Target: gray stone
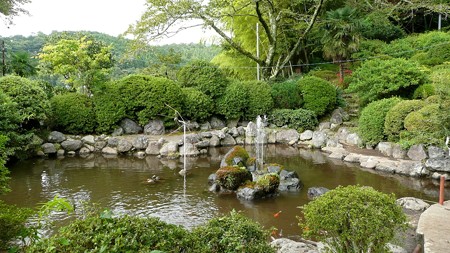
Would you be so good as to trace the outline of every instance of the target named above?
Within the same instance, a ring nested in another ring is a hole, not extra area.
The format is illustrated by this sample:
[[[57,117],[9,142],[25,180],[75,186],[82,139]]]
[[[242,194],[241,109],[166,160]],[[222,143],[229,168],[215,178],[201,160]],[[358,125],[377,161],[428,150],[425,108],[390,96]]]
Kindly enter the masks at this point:
[[[314,131],[313,133],[312,142],[312,146],[315,148],[320,148],[326,145],[327,138],[327,134],[325,132],[321,131]]]
[[[262,190],[254,188],[244,187],[240,187],[236,192],[236,196],[241,199],[248,200],[253,200],[261,198],[261,197],[263,194]]]
[[[423,211],[427,209],[430,205],[420,199],[412,197],[405,197],[396,200],[396,203],[406,209],[414,211]]]
[[[146,147],[145,153],[148,155],[158,155],[160,154],[160,150],[162,145],[163,144],[157,141],[150,141],[148,144],[147,149]]]
[[[245,129],[245,144],[247,144],[251,145],[255,143],[255,138],[257,135],[257,131],[256,124],[250,121]]]
[[[72,157],[73,157],[77,154],[76,153],[75,151],[70,151],[66,152],[67,156]]]
[[[102,154],[109,155],[117,155],[118,153],[116,149],[111,147],[106,147],[102,149]]]
[[[388,142],[381,142],[377,144],[376,150],[380,151],[383,155],[391,157],[393,154],[393,148],[392,143]]]
[[[65,150],[61,149],[60,149],[58,150],[57,151],[57,157],[63,157],[65,154]]]
[[[230,128],[228,132],[233,138],[234,136],[234,138],[239,136],[239,132],[236,127],[232,127],[234,128]]]
[[[204,140],[200,141],[196,143],[195,144],[196,147],[199,148],[206,148],[210,146],[210,144],[209,140]]]
[[[211,128],[214,129],[221,129],[225,127],[226,126],[224,122],[220,119],[216,117],[212,117],[210,121]]]
[[[312,200],[324,194],[330,190],[324,187],[310,187],[312,188],[308,188],[307,195],[310,200]]]
[[[450,158],[429,158],[425,163],[426,169],[427,167],[430,171],[445,172],[450,172]]]
[[[428,150],[429,159],[430,158],[445,158],[447,153],[442,149],[438,147],[434,146],[429,146],[427,150]]]
[[[342,160],[350,153],[343,148],[333,148],[332,147],[333,151],[329,156],[329,158],[335,159]]]
[[[283,180],[291,178],[299,178],[297,173],[295,171],[281,170],[280,175],[279,173],[280,179],[281,180]]]
[[[227,127],[230,128],[236,128],[238,125],[238,120],[228,120],[227,123]]]
[[[36,156],[40,157],[44,157],[45,155],[43,151],[42,150],[38,150],[36,153]]]
[[[428,174],[428,173],[421,161],[412,161],[405,160],[398,162],[396,169],[396,173],[401,175],[405,175],[413,177],[420,177]]]
[[[312,244],[307,244],[302,242],[298,242],[285,238],[280,238],[272,241],[270,244],[272,248],[276,249],[276,253],[319,253],[318,247]]]
[[[361,161],[360,166],[364,168],[371,169],[375,169],[379,162],[378,160],[373,157],[368,157],[365,161],[359,160]]]
[[[141,159],[144,158],[145,158],[146,153],[143,151],[139,151],[135,153],[134,156]]]
[[[163,135],[165,132],[164,122],[163,121],[158,119],[153,119],[155,120],[150,120],[144,127],[144,132],[145,134],[154,135]]]
[[[125,134],[136,134],[142,132],[142,127],[140,127],[137,123],[130,119],[126,118],[120,122],[120,127],[122,127],[124,131]]]
[[[239,136],[235,138],[236,144],[237,145],[244,145],[245,143],[245,137],[241,136]]]
[[[237,129],[239,136],[245,136],[246,130],[243,126],[239,126],[238,128],[237,126]]]
[[[210,140],[209,143],[209,144],[211,147],[215,147],[220,146],[220,140],[218,136],[214,135],[213,135]]]
[[[187,131],[195,131],[200,129],[200,125],[197,122],[193,121],[187,121],[186,124]]]
[[[94,152],[95,151],[95,147],[91,145],[85,144],[84,143],[84,148],[85,146],[88,150],[89,149],[90,152]]]
[[[279,174],[280,173],[282,169],[281,165],[275,164],[268,164],[270,165],[266,165],[265,168],[267,169],[268,173],[275,173]]]
[[[118,143],[119,143],[119,139],[115,137],[110,137],[112,138],[108,138],[107,143],[108,146],[111,147],[117,147]]]
[[[83,144],[81,140],[66,140],[61,143],[62,148],[67,151],[75,151],[79,150],[82,146]]]
[[[346,139],[345,141],[348,145],[361,147],[363,143],[362,139],[360,138],[358,134],[354,133],[349,133],[351,134],[348,134]]]
[[[344,159],[345,162],[356,163],[360,163],[361,155],[359,154],[351,153],[347,155]]]
[[[216,173],[213,173],[209,175],[208,178],[208,183],[211,185],[216,181],[217,177]]]
[[[83,141],[83,143],[91,145],[94,145],[95,143],[95,139],[93,135],[86,135],[88,136],[84,136],[81,140]]]
[[[200,152],[199,151],[194,145],[195,144],[189,143],[187,143],[182,146],[179,147],[179,152],[181,156],[184,156],[186,153],[186,156],[198,156]]]
[[[133,147],[138,150],[142,150],[147,148],[149,141],[148,137],[142,135],[137,137],[133,140],[132,145]]]
[[[160,155],[163,156],[170,156],[168,157],[176,156],[177,152],[178,154],[179,146],[177,142],[168,142],[163,145],[160,151]]]
[[[206,122],[200,125],[200,129],[203,131],[207,131],[211,130],[211,124],[208,122]]]
[[[45,154],[54,154],[56,153],[56,149],[54,145],[55,144],[49,143],[45,143],[41,145],[42,151]]]
[[[401,145],[397,144],[393,144],[392,149],[392,157],[398,159],[405,159],[407,151],[402,148]]]
[[[221,146],[232,146],[236,145],[236,141],[235,140],[230,134],[226,134],[224,138],[220,141]]]
[[[186,136],[181,139],[183,143],[185,137],[186,140],[186,143],[189,143],[194,144],[199,142],[202,138],[202,136],[198,134],[194,133],[189,133],[191,134],[186,134]],[[183,144],[182,142],[181,144]]]
[[[124,139],[120,139],[117,146],[117,152],[122,153],[123,153],[127,152],[131,150],[133,146],[130,142]]]
[[[346,143],[347,138],[350,133],[348,129],[346,127],[342,127],[338,129],[337,134],[336,134],[340,143]]]
[[[276,143],[288,144],[292,142],[296,142],[298,141],[300,136],[298,132],[296,130],[292,129],[287,129],[289,130],[282,130],[276,133]]]
[[[427,154],[423,145],[421,144],[418,144],[414,145],[408,150],[407,155],[410,159],[415,161],[419,161],[423,160],[427,158]]]
[[[52,143],[60,143],[67,139],[66,138],[64,134],[60,132],[56,131],[52,131],[49,135],[48,137],[48,141]]]
[[[397,245],[396,245],[389,243],[388,242],[387,247],[389,250],[389,252],[394,253],[407,253],[409,252],[405,249]]]
[[[212,137],[212,133],[210,132],[201,132],[200,135],[201,138],[211,138]]]
[[[220,139],[224,139],[225,137],[226,136],[224,131],[220,130],[215,130],[210,133],[214,136],[216,136]]]
[[[114,137],[123,135],[124,133],[124,131],[122,127],[119,127],[115,129],[111,135]]]
[[[319,125],[319,129],[320,131],[324,130],[332,128],[331,127],[331,123],[329,122],[321,122]]]
[[[287,178],[283,180],[280,180],[280,183],[278,189],[280,191],[285,191],[294,192],[298,191],[302,189],[303,185],[299,178]]]
[[[97,152],[101,151],[107,144],[107,142],[103,140],[98,140],[100,141],[96,141],[94,145],[94,151]]]
[[[332,114],[331,117],[330,122],[333,124],[339,125],[343,123],[342,111],[339,109],[335,109]]]
[[[308,130],[304,131],[304,132],[300,134],[300,140],[302,141],[311,140],[313,136],[313,131],[309,130]]]
[[[214,183],[210,186],[209,191],[212,192],[219,192],[220,190],[220,185],[216,183]]]
[[[343,148],[343,145],[339,143],[337,138],[333,137],[334,138],[328,138],[326,142],[326,147],[332,147]]]
[[[374,169],[378,171],[380,171],[388,173],[392,173],[392,174],[396,172],[396,169],[397,165],[395,161],[392,161],[384,159],[376,160],[379,161],[377,162]]]
[[[91,152],[88,148],[84,147],[82,147],[79,151],[79,155],[81,156],[85,156],[91,153]]]

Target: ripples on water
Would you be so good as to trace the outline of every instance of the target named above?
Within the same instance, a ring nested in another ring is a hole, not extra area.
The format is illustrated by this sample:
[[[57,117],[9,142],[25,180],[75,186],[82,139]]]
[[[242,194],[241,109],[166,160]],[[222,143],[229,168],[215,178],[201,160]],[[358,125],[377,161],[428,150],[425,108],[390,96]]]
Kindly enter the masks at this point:
[[[300,234],[297,217],[302,213],[298,207],[308,202],[306,195],[307,189],[314,186],[323,186],[331,189],[341,185],[357,184],[371,186],[378,190],[388,193],[393,192],[399,197],[412,196],[436,201],[438,195],[436,182],[393,175],[381,174],[361,169],[354,165],[330,159],[319,151],[304,150],[279,145],[266,147],[266,163],[279,163],[287,169],[296,170],[305,186],[299,193],[281,193],[276,199],[268,199],[251,202],[238,200],[234,195],[219,195],[208,192],[207,176],[216,171],[223,156],[229,148],[210,149],[209,156],[187,159],[186,167],[190,173],[185,180],[177,172],[183,168],[183,159],[175,160],[158,159],[154,156],[141,159],[130,157],[111,159],[93,155],[86,158],[40,159],[21,162],[11,167],[11,184],[12,192],[0,198],[9,203],[27,207],[33,207],[49,200],[57,194],[70,200],[76,206],[76,212],[81,216],[83,203],[89,201],[110,209],[116,214],[126,214],[144,217],[158,217],[167,222],[193,228],[220,214],[225,214],[234,209],[238,210],[267,227],[276,227],[283,230],[284,235],[291,236]],[[154,184],[145,183],[154,174],[162,179]],[[58,215],[55,219],[66,220],[68,216]],[[283,211],[278,218],[274,218],[273,214],[279,211]]]

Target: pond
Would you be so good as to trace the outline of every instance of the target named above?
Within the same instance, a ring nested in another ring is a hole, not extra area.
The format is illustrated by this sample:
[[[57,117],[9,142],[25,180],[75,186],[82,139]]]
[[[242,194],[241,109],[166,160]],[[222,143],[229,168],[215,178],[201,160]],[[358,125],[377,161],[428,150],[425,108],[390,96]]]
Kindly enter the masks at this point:
[[[207,177],[218,169],[222,157],[230,148],[211,148],[208,155],[187,159],[186,166],[190,174],[185,178],[177,174],[183,167],[183,159],[168,160],[150,156],[141,159],[130,156],[115,158],[109,158],[98,155],[92,155],[86,158],[74,157],[47,159],[39,159],[24,161],[11,166],[11,192],[0,198],[8,203],[26,207],[32,207],[49,200],[57,194],[70,200],[78,210],[84,201],[89,201],[110,209],[117,214],[128,214],[146,217],[150,216],[158,217],[167,222],[182,225],[189,228],[199,225],[216,216],[227,213],[233,209],[242,211],[247,216],[259,222],[267,228],[276,227],[286,236],[292,237],[300,234],[297,217],[301,214],[300,206],[308,203],[307,192],[308,187],[321,186],[331,189],[341,185],[366,185],[386,193],[395,193],[397,198],[411,196],[433,201],[437,201],[439,187],[433,181],[388,174],[380,174],[370,170],[364,170],[358,166],[331,159],[319,151],[304,150],[282,145],[270,145],[266,148],[265,163],[277,163],[283,165],[286,169],[296,171],[304,185],[302,191],[282,193],[277,197],[250,202],[237,199],[234,194],[220,195],[208,191]],[[162,178],[156,184],[149,184],[145,181],[154,174]],[[282,210],[278,218],[273,215]],[[58,219],[64,220],[68,217],[58,216]],[[252,147],[246,148],[252,155]]]

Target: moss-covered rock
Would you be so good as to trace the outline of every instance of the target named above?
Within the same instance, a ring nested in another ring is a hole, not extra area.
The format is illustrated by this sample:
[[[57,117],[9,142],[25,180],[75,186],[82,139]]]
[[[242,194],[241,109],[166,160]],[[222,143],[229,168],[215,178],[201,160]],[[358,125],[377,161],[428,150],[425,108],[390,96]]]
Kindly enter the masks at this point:
[[[230,190],[237,190],[240,186],[245,184],[247,181],[251,181],[252,180],[252,176],[250,172],[244,167],[232,166],[225,166],[216,171],[216,180],[219,185],[220,186],[225,189]]]
[[[249,159],[249,155],[247,151],[241,146],[235,146],[225,154],[225,155],[221,162],[220,167],[230,166],[234,166],[235,165],[241,167],[243,167],[247,165],[247,160]]]
[[[274,173],[270,173],[266,174],[262,175],[264,176],[259,177],[257,181],[256,180],[255,188],[257,188],[261,189],[264,193],[268,194],[275,193],[277,190],[279,186],[280,182],[280,178],[278,174]]]

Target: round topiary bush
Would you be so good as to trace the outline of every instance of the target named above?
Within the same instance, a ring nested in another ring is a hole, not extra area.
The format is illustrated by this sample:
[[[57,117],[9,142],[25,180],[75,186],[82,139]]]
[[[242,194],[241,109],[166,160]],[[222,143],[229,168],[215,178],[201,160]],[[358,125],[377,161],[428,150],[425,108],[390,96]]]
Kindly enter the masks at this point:
[[[268,241],[270,231],[264,229],[262,226],[239,213],[233,211],[228,215],[211,219],[207,224],[197,228],[192,231],[193,237],[197,239],[199,247],[191,252],[205,252],[216,253],[229,252],[264,253],[270,253],[275,252],[275,249],[270,246]]]
[[[184,104],[183,108],[182,115],[192,120],[199,121],[203,121],[209,118],[213,111],[213,102],[211,98],[200,91],[194,88],[182,88],[182,92],[184,99]]]
[[[242,89],[246,89],[248,93],[247,103],[247,107],[244,114],[244,118],[248,120],[254,120],[259,115],[266,115],[272,110],[273,106],[273,102],[271,94],[271,89],[269,85],[265,82],[251,81],[241,82]]]
[[[298,83],[302,93],[304,102],[303,108],[309,110],[313,111],[319,117],[334,109],[336,102],[336,88],[329,82],[314,76],[309,76],[299,80]]]
[[[420,86],[414,91],[413,96],[414,99],[424,99],[431,96],[435,95],[435,89],[434,85],[430,84],[424,84]]]
[[[94,103],[95,107],[96,119],[98,125],[96,130],[101,133],[111,131],[122,119],[126,117],[127,106],[125,103],[126,99],[122,95],[120,87],[121,87],[120,83],[116,81],[117,82],[111,82],[104,86],[93,90],[94,94],[93,95]]]
[[[252,180],[252,176],[250,172],[244,167],[232,166],[224,166],[226,167],[222,167],[216,171],[216,179],[219,185],[223,188],[229,190],[236,190],[247,181],[251,181]]]
[[[310,110],[302,109],[293,110],[287,109],[278,109],[273,111],[269,117],[269,121],[279,127],[286,126],[290,128],[296,129],[300,132],[303,132],[305,130],[312,130],[318,125],[318,121],[316,116],[314,112]]]
[[[387,245],[394,237],[397,231],[406,228],[406,217],[400,206],[396,204],[396,200],[394,195],[388,195],[377,191],[370,187],[350,186],[345,187],[339,186],[307,204],[303,207],[304,219],[300,224],[304,231],[303,236],[316,238],[323,241],[330,252],[388,252]]]
[[[183,87],[192,87],[196,88],[212,98],[214,100],[215,100],[222,96],[228,84],[228,80],[221,70],[215,65],[211,63],[204,61],[193,61],[182,68],[178,73],[178,79]]]
[[[366,106],[362,111],[358,123],[358,130],[359,134],[363,141],[370,145],[374,145],[385,139],[384,136],[384,130],[386,114],[387,114],[389,110],[402,100],[399,98],[389,98],[375,101]]]
[[[398,103],[389,110],[386,115],[384,126],[384,132],[387,137],[388,141],[395,142],[399,141],[399,133],[406,128],[404,128],[404,121],[407,115],[412,112],[416,111],[425,106],[425,102],[421,100],[403,100]]]
[[[95,114],[93,103],[92,99],[83,94],[77,93],[67,93],[55,96],[50,99],[52,110],[51,119],[54,130],[58,130],[70,134],[75,134],[92,133],[96,125]]]
[[[222,115],[224,115],[226,119],[242,119],[244,115],[247,105],[248,91],[242,87],[240,82],[236,81],[230,83],[226,89],[225,94],[218,100],[217,105],[217,112]]]
[[[95,216],[82,220],[77,220],[69,225],[60,229],[56,234],[49,238],[43,239],[34,244],[29,247],[28,252],[155,252],[188,252],[192,247],[193,240],[191,238],[188,231],[180,226],[172,225],[161,221],[157,218],[145,218],[126,216],[115,218],[108,218],[100,216]]]
[[[275,83],[271,85],[271,93],[274,104],[274,108],[279,109],[297,109],[301,107],[303,102],[302,97],[301,91],[297,83],[297,81],[293,80],[289,80],[279,83]]]
[[[365,62],[354,72],[352,81],[347,90],[349,92],[356,92],[359,98],[361,105],[366,105],[370,102],[385,98],[396,96],[407,98],[411,97],[415,89],[428,81],[427,76],[421,69],[419,63],[400,58],[395,58],[386,60],[379,59],[369,60]]]

